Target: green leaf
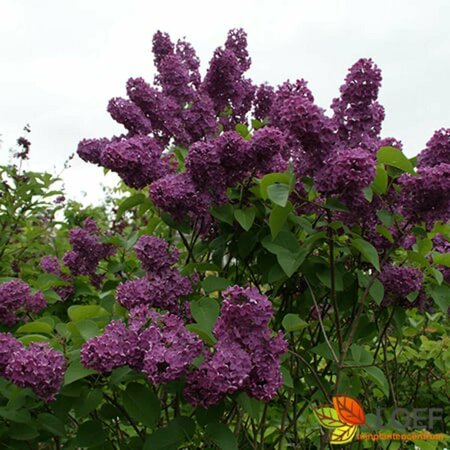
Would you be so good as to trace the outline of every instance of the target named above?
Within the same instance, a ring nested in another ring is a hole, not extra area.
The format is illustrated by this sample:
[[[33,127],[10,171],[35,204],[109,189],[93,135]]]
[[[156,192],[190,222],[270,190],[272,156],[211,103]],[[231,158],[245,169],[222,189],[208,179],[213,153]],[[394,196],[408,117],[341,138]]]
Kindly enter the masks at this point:
[[[308,327],[308,323],[301,319],[298,314],[289,313],[284,316],[284,317],[282,321],[283,328],[288,332],[293,332],[300,331],[303,329]]]
[[[272,238],[274,239],[282,229],[288,217],[292,210],[292,206],[290,202],[284,208],[277,205],[275,205],[270,214],[269,220],[269,224],[271,232]]]
[[[195,433],[196,424],[190,417],[180,416],[174,419],[165,427],[160,428],[150,435],[147,439],[143,448],[143,450],[176,450],[185,442],[191,440]]]
[[[235,127],[235,131],[236,131],[245,139],[247,139],[252,136],[250,136],[250,132],[245,124],[237,124]]]
[[[442,265],[446,267],[450,267],[450,253],[435,253],[433,256],[433,261],[435,264]]]
[[[206,277],[202,282],[202,286],[204,290],[208,293],[216,291],[221,291],[232,285],[232,282],[224,278],[210,275],[212,276],[210,276]]]
[[[248,208],[244,210],[242,209],[238,209],[234,211],[234,215],[237,221],[245,231],[249,231],[252,226],[254,222],[255,216],[255,208]]]
[[[193,333],[197,334],[204,342],[210,345],[214,345],[216,341],[212,332],[208,327],[196,323],[194,324],[188,324],[187,323],[186,328]]]
[[[30,334],[23,336],[18,339],[21,342],[26,346],[30,343],[33,342],[47,342],[49,341],[49,337],[43,335],[37,334]]]
[[[350,348],[353,360],[358,364],[363,365],[367,365],[372,364],[373,360],[373,358],[372,354],[363,347],[359,345],[355,344],[352,344]]]
[[[372,202],[373,196],[373,192],[371,188],[369,187],[367,187],[363,189],[363,192],[364,196],[368,202]]]
[[[342,202],[334,198],[328,198],[325,203],[324,207],[332,211],[335,211],[348,212],[349,210]]]
[[[303,249],[298,252],[294,254],[288,251],[284,251],[277,254],[277,260],[279,264],[285,273],[289,278],[295,273],[296,273],[299,268],[303,263],[308,253],[307,249]]]
[[[33,321],[35,322],[30,322],[23,325],[18,328],[17,331],[19,333],[37,333],[52,334],[53,328],[50,324],[42,321]]]
[[[96,371],[84,367],[79,360],[75,360],[69,365],[65,373],[64,380],[64,387],[74,382],[96,373]]]
[[[15,440],[24,441],[30,441],[35,438],[39,436],[39,434],[35,428],[28,424],[17,423],[13,423],[9,428],[8,433],[8,437],[9,437]]]
[[[100,334],[100,331],[98,326],[94,321],[90,320],[82,320],[75,323],[76,327],[83,338],[86,341],[99,334]]]
[[[379,305],[380,305],[384,297],[384,287],[381,281],[377,279],[375,279],[372,284],[369,290],[369,293],[375,302]]]
[[[77,434],[74,440],[75,445],[79,447],[86,447],[88,448],[96,446],[102,443],[106,440],[107,436],[102,424],[99,420],[91,420],[81,424],[78,429]]]
[[[286,184],[273,184],[267,187],[267,194],[269,199],[274,203],[282,207],[286,207],[289,196],[290,190],[290,186]]]
[[[352,240],[352,246],[362,254],[366,259],[369,262],[380,272],[379,256],[377,251],[375,247],[367,241],[361,238],[357,238]]]
[[[103,393],[101,389],[90,389],[86,394],[76,400],[78,400],[73,406],[75,413],[78,417],[84,417],[93,411],[99,406],[103,399]]]
[[[211,209],[211,214],[217,219],[230,225],[233,225],[234,216],[234,212],[233,208],[231,204],[227,203],[227,204],[220,206],[216,206],[212,208]]]
[[[146,196],[145,195],[141,193],[137,193],[127,198],[123,201],[122,201],[117,210],[117,214],[116,214],[118,218],[122,216],[123,215],[125,211],[129,210],[136,206],[141,204],[147,200]]]
[[[377,215],[378,217],[381,221],[387,228],[391,227],[394,221],[394,220],[393,216],[386,210],[382,209],[377,211]]]
[[[387,189],[388,183],[388,177],[387,173],[382,164],[378,164],[376,170],[375,178],[374,179],[372,184],[372,188],[375,193],[379,195],[381,195],[385,193]]]
[[[231,431],[226,425],[219,423],[210,423],[205,427],[206,437],[216,445],[222,450],[238,450],[238,446],[237,441],[235,437]]]
[[[389,395],[389,385],[386,377],[382,371],[382,370],[377,367],[366,367],[363,369],[375,383],[381,389],[387,398]]]
[[[396,168],[401,170],[405,172],[413,173],[413,167],[411,163],[405,155],[399,149],[392,147],[388,146],[386,147],[382,147],[378,150],[377,155],[377,159],[378,163],[385,164]]]
[[[281,366],[280,371],[282,375],[283,379],[283,385],[291,389],[294,388],[294,383],[291,375],[289,371],[285,366]]]
[[[393,243],[394,242],[394,238],[391,232],[383,225],[380,225],[380,224],[376,226],[376,231],[381,235],[386,238],[389,242]]]
[[[105,309],[98,305],[73,305],[68,308],[67,312],[68,316],[71,320],[75,322],[87,319],[100,318],[109,316],[109,313]]]
[[[196,322],[207,329],[209,329],[212,331],[214,324],[219,314],[219,306],[216,300],[210,298],[204,297],[199,300],[190,302],[190,310],[192,315]]]
[[[450,305],[450,288],[445,285],[434,285],[426,289],[428,294],[433,298],[434,302],[438,305],[442,312],[446,314]]]
[[[134,418],[145,425],[151,427],[155,425],[160,416],[161,409],[159,401],[155,394],[147,387],[138,383],[131,383],[127,385],[126,389],[123,393],[123,405],[126,411]]]
[[[47,413],[43,413],[36,416],[39,423],[44,429],[57,436],[64,436],[65,432],[64,424],[59,418],[52,414]]]
[[[261,196],[265,201],[268,197],[268,187],[276,183],[281,183],[285,184],[290,185],[291,181],[290,175],[286,173],[271,173],[266,175],[261,179],[260,188]]]
[[[246,393],[240,393],[237,398],[236,401],[249,416],[256,420],[260,419],[259,418],[262,405],[262,402],[253,398],[249,397]]]

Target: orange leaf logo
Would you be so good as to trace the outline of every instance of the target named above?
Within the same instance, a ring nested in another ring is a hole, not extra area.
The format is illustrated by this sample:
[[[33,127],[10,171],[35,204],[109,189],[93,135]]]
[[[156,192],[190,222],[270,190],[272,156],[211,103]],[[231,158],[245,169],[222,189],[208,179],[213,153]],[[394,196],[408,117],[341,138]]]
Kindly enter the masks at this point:
[[[356,400],[351,397],[343,395],[338,395],[333,397],[333,403],[334,407],[337,412],[339,419],[344,423],[348,425],[365,425],[365,415],[363,409],[357,400]]]

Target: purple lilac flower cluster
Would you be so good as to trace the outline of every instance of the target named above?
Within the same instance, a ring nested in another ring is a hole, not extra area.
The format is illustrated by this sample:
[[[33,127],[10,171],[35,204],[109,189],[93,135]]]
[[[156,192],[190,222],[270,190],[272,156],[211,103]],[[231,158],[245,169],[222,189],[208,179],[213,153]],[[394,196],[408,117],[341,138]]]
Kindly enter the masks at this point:
[[[21,280],[15,279],[10,281],[0,284],[0,324],[11,326],[14,325],[19,318],[20,314],[24,312],[33,313],[37,313],[46,307],[47,303],[42,292],[38,292],[33,294],[29,285]]]
[[[142,266],[147,273],[143,277],[121,283],[118,287],[116,293],[116,299],[122,306],[129,310],[142,305],[166,310],[174,314],[181,315],[186,312],[183,303],[179,299],[192,293],[192,285],[190,279],[182,276],[174,265],[178,260],[178,250],[170,249],[168,244],[165,240],[152,236],[143,235],[136,244],[135,251]]]
[[[226,290],[223,294],[224,298],[220,315],[214,327],[214,334],[217,340],[213,352],[207,354],[204,362],[195,370],[188,375],[185,393],[186,399],[192,404],[207,407],[216,403],[227,395],[240,390],[247,392],[252,397],[266,401],[271,400],[282,383],[280,368],[280,357],[287,349],[287,344],[281,332],[274,337],[268,325],[273,315],[272,305],[266,297],[253,288],[243,288],[235,286]]]
[[[382,302],[382,306],[389,306],[394,305],[401,306],[405,308],[417,308],[422,312],[430,308],[430,300],[425,293],[423,287],[423,273],[418,269],[411,267],[407,267],[390,265],[386,265],[383,269],[381,274],[380,279],[384,286],[385,296]],[[406,298],[415,293],[417,293],[416,297]]]
[[[0,375],[20,387],[26,388],[30,388],[38,397],[47,402],[53,401],[61,386],[65,368],[65,360],[63,355],[59,352],[53,349],[46,343],[39,342],[39,343],[32,342],[27,349],[22,343],[17,340],[9,333],[0,333]]]
[[[83,346],[81,352],[81,360],[84,365],[101,373],[108,373],[115,368],[127,365],[145,374],[153,384],[160,384],[175,380],[184,375],[192,362],[202,352],[202,342],[195,334],[187,330],[182,319],[172,314],[160,314],[147,306],[143,305],[130,310],[128,328],[123,321],[113,321],[106,328],[103,334],[87,341]]]

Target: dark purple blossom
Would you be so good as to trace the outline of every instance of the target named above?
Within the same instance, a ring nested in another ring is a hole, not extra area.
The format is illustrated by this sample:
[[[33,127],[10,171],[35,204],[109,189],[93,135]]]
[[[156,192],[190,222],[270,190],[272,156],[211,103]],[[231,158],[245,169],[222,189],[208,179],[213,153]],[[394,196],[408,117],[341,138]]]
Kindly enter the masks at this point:
[[[189,140],[185,142],[189,144],[204,139],[211,139],[218,131],[218,125],[215,112],[214,111],[214,106],[210,98],[205,94],[198,94],[186,108],[181,111],[181,115],[184,127],[189,138]]]
[[[210,203],[210,199],[208,195],[197,189],[188,173],[181,173],[179,174],[170,174],[152,183],[150,187],[150,196],[156,206],[162,210],[169,213],[177,221],[182,221],[185,217],[198,218],[204,217],[207,213]]]
[[[23,344],[19,341],[10,333],[0,333],[0,376],[4,376],[6,368],[8,364],[14,353],[23,349]]]
[[[375,174],[375,160],[372,154],[368,151],[362,148],[355,148],[351,149],[342,149],[332,153],[325,161],[323,168],[315,175],[315,183],[318,191],[326,195],[335,195],[352,194],[370,185],[374,178]]]
[[[107,373],[112,371],[112,369],[126,365],[134,366],[138,364],[142,356],[138,342],[138,333],[128,329],[123,322],[116,320],[108,324],[102,335],[91,338],[84,344],[81,350],[81,360],[84,366],[95,370],[101,373]]]
[[[387,306],[394,304],[399,304],[407,307],[409,302],[407,296],[412,293],[420,290],[422,286],[423,276],[422,272],[418,269],[410,267],[405,267],[390,265],[383,267],[380,279],[384,286],[385,296],[382,305]]]
[[[123,125],[131,134],[148,134],[152,128],[150,120],[145,116],[140,108],[136,104],[129,100],[117,97],[111,99],[108,104],[108,111],[114,120]]]
[[[165,57],[174,53],[174,45],[171,40],[169,34],[159,31],[157,31],[153,36],[153,41],[152,50],[154,57],[154,62],[157,69],[162,60],[163,61]]]
[[[87,162],[99,165],[102,152],[107,145],[111,142],[110,140],[105,138],[99,139],[84,139],[80,141],[78,145],[77,152],[80,158]]]
[[[252,156],[254,159],[254,167],[262,174],[269,171],[274,165],[274,161],[278,158],[282,160],[287,159],[287,143],[283,132],[274,127],[268,126],[256,130],[250,142]]]
[[[30,388],[38,397],[47,402],[53,401],[61,386],[65,369],[65,360],[63,354],[51,348],[48,343],[40,342],[32,342],[29,347],[14,351],[9,359],[5,372],[5,377],[11,381],[19,387]]]
[[[153,236],[143,235],[138,240],[134,248],[137,256],[140,261],[142,266],[147,272],[151,272],[155,274],[163,272],[177,262],[179,255],[178,249],[174,248],[170,249],[168,243],[163,239]]]
[[[136,188],[142,188],[164,175],[168,170],[167,161],[162,158],[162,150],[158,143],[151,137],[143,136],[137,136],[115,142],[106,146],[101,155],[101,164],[105,167],[117,172],[118,174],[128,186]]]
[[[101,260],[113,255],[116,250],[113,245],[101,243],[98,229],[95,222],[91,219],[86,219],[83,229],[78,227],[70,230],[69,237],[69,241],[72,246],[72,251],[66,252],[63,258],[63,262],[70,270],[73,275],[85,275],[94,276],[98,265]]]
[[[419,153],[418,158],[418,167],[432,167],[441,164],[441,163],[450,164],[450,128],[443,128],[436,131],[426,145],[426,148]]]
[[[402,214],[409,220],[415,220],[424,221],[430,230],[436,221],[446,222],[450,220],[450,164],[442,163],[432,167],[424,167],[420,168],[418,175],[404,174],[399,178],[399,183],[402,187],[401,196],[398,203]]]
[[[350,68],[344,84],[340,88],[341,96],[333,100],[331,107],[334,112],[333,120],[338,130],[338,135],[340,140],[344,146],[353,147],[362,147],[374,151],[378,148],[376,141],[381,129],[381,124],[384,119],[384,108],[377,102],[378,92],[381,85],[381,72],[371,59],[360,59]]]
[[[273,87],[267,84],[261,84],[257,89],[255,93],[254,104],[254,116],[256,119],[261,121],[267,119],[270,115],[273,102],[275,97],[275,93]]]
[[[140,347],[144,352],[142,371],[149,379],[152,383],[157,384],[164,383],[178,379],[185,373],[192,362],[201,352],[203,346],[201,340],[194,334],[186,329],[183,322],[179,317],[169,314],[167,315],[160,315],[154,319],[150,325],[140,334],[139,339]]]
[[[184,395],[187,401],[195,406],[199,406],[206,408],[218,403],[227,395],[242,389],[252,369],[251,357],[236,343],[226,341],[215,344],[214,353],[207,356],[206,361],[197,369],[190,373],[187,377],[186,387],[184,391]]]

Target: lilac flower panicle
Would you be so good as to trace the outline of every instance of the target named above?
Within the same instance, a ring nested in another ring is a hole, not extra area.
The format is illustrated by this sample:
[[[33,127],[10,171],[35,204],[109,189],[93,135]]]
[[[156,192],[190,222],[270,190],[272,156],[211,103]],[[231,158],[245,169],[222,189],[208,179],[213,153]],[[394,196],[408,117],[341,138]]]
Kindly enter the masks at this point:
[[[384,108],[376,101],[381,83],[381,72],[371,59],[360,59],[350,68],[344,84],[340,87],[341,97],[333,100],[331,107],[334,112],[333,120],[338,130],[338,135],[342,143],[349,147],[364,147],[375,151],[377,147],[373,140],[377,138],[381,129],[381,124],[384,119]]]
[[[257,130],[254,134],[250,143],[252,155],[254,159],[254,166],[262,173],[268,172],[272,168],[274,160],[278,157],[282,160],[286,159],[287,151],[287,143],[283,132],[274,127],[267,126]]]
[[[152,50],[154,57],[154,62],[156,67],[158,68],[160,63],[164,60],[165,57],[174,53],[174,45],[171,40],[168,34],[157,30],[153,37],[153,41]]]
[[[159,65],[159,73],[157,77],[157,80],[162,87],[165,94],[173,98],[181,104],[192,100],[194,93],[193,89],[190,85],[190,75],[188,67],[186,67],[179,55],[169,55],[162,59]]]
[[[31,313],[37,313],[39,312],[47,306],[47,302],[45,298],[43,293],[39,291],[39,292],[29,296],[26,300],[24,305],[26,310]]]
[[[29,347],[14,351],[11,355],[5,371],[5,377],[20,387],[31,388],[35,394],[43,400],[47,402],[53,401],[61,386],[66,366],[64,356],[59,352],[51,348],[48,343],[38,342],[31,342]]]
[[[176,316],[169,315],[161,315],[146,329],[141,333],[139,339],[140,345],[144,352],[142,372],[147,375],[150,381],[155,384],[161,384],[178,379],[185,374],[192,361],[201,353],[203,345],[200,339],[194,334],[185,328],[183,320]]]
[[[77,152],[80,158],[87,162],[100,165],[100,160],[103,149],[111,142],[105,138],[100,139],[84,139],[80,141],[78,145]]]
[[[118,174],[128,186],[136,188],[142,188],[148,185],[153,181],[164,175],[168,171],[165,161],[162,157],[162,149],[154,139],[146,136],[137,136],[115,142],[107,146],[103,151],[101,155],[101,162],[103,166],[117,172]]]
[[[270,115],[271,110],[275,95],[273,87],[267,84],[261,84],[256,90],[255,94],[254,103],[254,116],[256,119],[261,121],[268,118]]]
[[[323,168],[316,174],[315,181],[318,191],[327,195],[334,195],[351,194],[356,191],[359,191],[370,185],[374,178],[376,164],[373,155],[368,151],[362,148],[354,148],[352,149],[342,149],[332,153],[326,161]]]
[[[61,275],[61,267],[58,258],[54,256],[45,256],[41,259],[40,263],[40,267],[47,273],[57,275]]]
[[[207,408],[221,401],[227,394],[231,394],[242,388],[252,368],[250,356],[237,344],[232,342],[220,342],[216,344],[214,351],[200,367],[192,372],[187,377],[187,383],[184,392],[185,399],[195,406],[199,406]]]
[[[406,297],[413,292],[420,291],[422,286],[423,276],[422,272],[418,269],[410,267],[405,267],[389,265],[383,268],[380,278],[380,280],[383,284],[385,293],[385,297],[383,301],[383,306],[388,306],[392,304],[399,304],[405,306],[409,306],[409,302]]]
[[[169,249],[169,244],[163,239],[153,236],[143,235],[138,240],[134,248],[138,258],[141,262],[142,266],[147,272],[160,273],[168,269],[178,261],[179,253],[176,248]]]
[[[162,210],[169,213],[177,221],[181,221],[187,217],[202,217],[206,215],[208,211],[210,203],[210,199],[208,195],[197,189],[188,173],[170,174],[152,183],[150,187],[150,196],[155,205]]]
[[[410,174],[403,174],[399,179],[399,184],[402,188],[401,194],[398,203],[402,214],[409,220],[417,220],[425,222],[428,229],[432,228],[434,224],[438,221],[446,222],[450,220],[450,164],[441,163],[432,167],[421,167],[418,172],[418,176],[414,176]]]
[[[140,108],[136,104],[129,100],[121,98],[113,98],[109,101],[107,110],[111,114],[112,118],[125,127],[131,134],[141,134],[145,135],[149,133],[152,128],[150,120],[145,116]]]
[[[189,106],[181,111],[181,117],[184,128],[189,138],[186,143],[190,144],[205,139],[211,139],[218,131],[218,126],[213,103],[209,97],[205,94],[197,94],[193,99]]]
[[[24,348],[22,343],[16,339],[14,337],[11,333],[0,333],[0,376],[5,376],[5,370],[7,367],[10,360],[15,352],[20,351]]]
[[[450,128],[443,128],[436,131],[426,145],[426,148],[419,153],[418,158],[418,167],[432,167],[441,164],[441,163],[450,164]]]
[[[229,31],[225,44],[225,48],[234,52],[239,62],[241,68],[243,72],[248,70],[251,65],[251,59],[248,52],[247,47],[247,34],[244,30],[240,28],[241,29],[233,29]]]
[[[187,68],[188,68],[190,76],[190,82],[195,88],[199,87],[201,81],[200,72],[199,74],[200,61],[194,49],[191,44],[183,39],[177,40],[176,49],[176,54],[180,57]]]
[[[81,360],[84,366],[95,370],[101,373],[107,373],[112,371],[112,369],[126,365],[135,366],[141,358],[137,333],[128,329],[122,321],[115,320],[108,324],[103,334],[89,339],[83,346],[81,350]]]

